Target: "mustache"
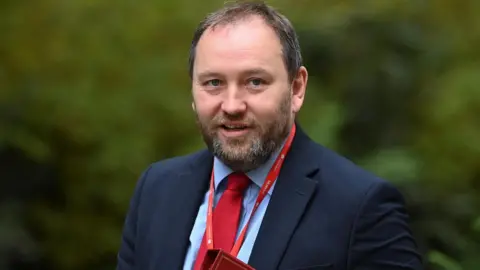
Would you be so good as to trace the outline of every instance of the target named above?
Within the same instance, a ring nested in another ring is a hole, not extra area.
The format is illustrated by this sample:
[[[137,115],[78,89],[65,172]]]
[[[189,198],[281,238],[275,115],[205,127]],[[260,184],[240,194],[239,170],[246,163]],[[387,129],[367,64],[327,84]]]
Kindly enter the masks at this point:
[[[246,118],[242,116],[224,116],[220,115],[222,116],[217,116],[212,119],[211,121],[211,125],[216,126],[220,126],[230,124],[242,125],[251,127],[256,126],[256,121],[252,118]]]

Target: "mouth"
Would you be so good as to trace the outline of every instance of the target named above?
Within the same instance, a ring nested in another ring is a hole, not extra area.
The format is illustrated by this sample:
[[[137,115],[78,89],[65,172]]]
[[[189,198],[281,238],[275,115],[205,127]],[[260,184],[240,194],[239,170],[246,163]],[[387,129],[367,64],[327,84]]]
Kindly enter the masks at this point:
[[[224,124],[220,126],[221,133],[225,136],[228,137],[236,137],[244,135],[248,132],[250,128],[247,125],[243,124]]]
[[[226,130],[229,131],[239,131],[244,130],[248,128],[248,126],[244,124],[225,124],[221,125],[221,128]]]

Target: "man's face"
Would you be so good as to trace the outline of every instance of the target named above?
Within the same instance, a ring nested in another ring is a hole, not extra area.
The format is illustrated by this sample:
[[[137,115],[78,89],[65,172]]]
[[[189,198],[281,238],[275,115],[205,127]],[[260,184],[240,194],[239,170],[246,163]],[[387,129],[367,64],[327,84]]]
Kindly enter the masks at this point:
[[[219,158],[234,170],[243,171],[249,171],[263,164],[282,143],[288,133],[293,122],[295,112],[299,109],[298,102],[292,102],[292,84],[289,80],[283,60],[281,44],[274,31],[259,18],[252,17],[245,20],[205,31],[196,48],[196,57],[193,70],[192,90],[197,120],[204,139],[209,149]]]

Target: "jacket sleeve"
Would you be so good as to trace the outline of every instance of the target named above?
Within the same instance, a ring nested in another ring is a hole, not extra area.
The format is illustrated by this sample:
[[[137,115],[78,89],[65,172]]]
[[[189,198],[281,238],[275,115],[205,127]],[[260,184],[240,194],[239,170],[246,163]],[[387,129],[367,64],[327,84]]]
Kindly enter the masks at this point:
[[[144,184],[146,181],[151,166],[143,172],[136,185],[132,198],[131,197],[129,208],[125,220],[123,228],[120,248],[117,257],[117,265],[116,270],[131,270],[135,269],[135,247],[137,231],[137,227],[138,209]]]
[[[417,250],[417,246],[410,230],[408,223],[408,216],[405,209],[404,199],[400,192],[390,184],[386,182],[382,182],[373,185],[367,193],[355,220],[350,245],[348,263],[348,269],[355,270],[418,270],[423,269],[421,256]]]

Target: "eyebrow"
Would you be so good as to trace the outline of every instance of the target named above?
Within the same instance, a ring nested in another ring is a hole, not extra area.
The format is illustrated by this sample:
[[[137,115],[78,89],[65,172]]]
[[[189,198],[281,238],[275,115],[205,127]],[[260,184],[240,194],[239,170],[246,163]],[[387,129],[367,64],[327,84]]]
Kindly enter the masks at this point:
[[[208,78],[217,77],[222,77],[222,75],[218,72],[208,71],[204,71],[206,72],[202,72],[197,76],[197,80],[202,81]]]
[[[242,71],[242,76],[246,76],[255,75],[257,74],[267,76],[272,76],[269,74],[271,74],[270,72],[263,68],[253,68],[255,69],[250,69],[243,72]]]
[[[254,75],[260,75],[267,76],[271,77],[271,73],[267,70],[263,68],[252,68],[254,69],[249,69],[241,72],[241,76],[244,77]],[[225,77],[221,73],[212,71],[206,71],[199,73],[197,76],[197,80],[202,81],[208,78],[212,78]]]

